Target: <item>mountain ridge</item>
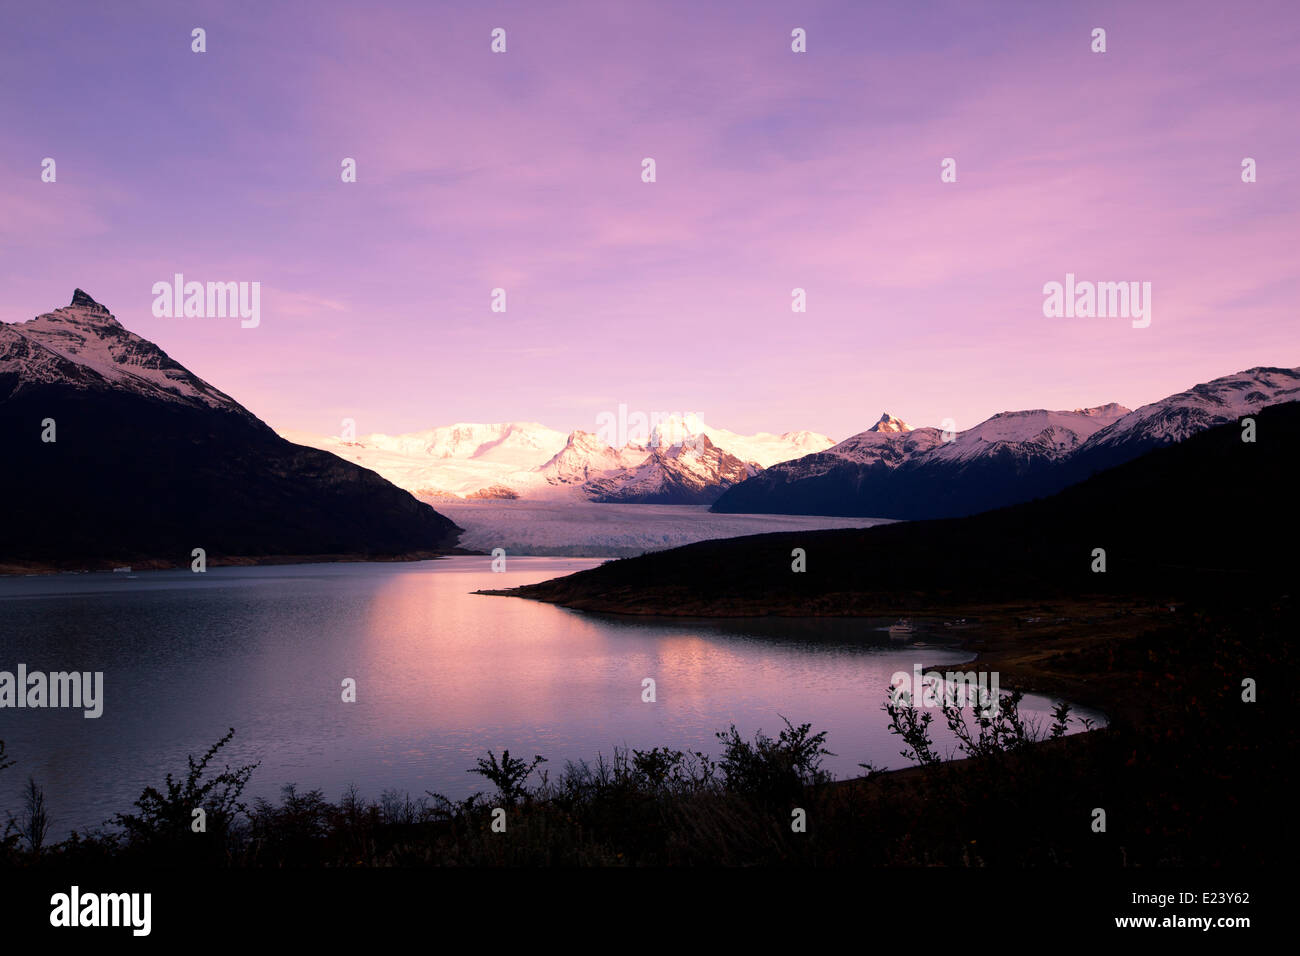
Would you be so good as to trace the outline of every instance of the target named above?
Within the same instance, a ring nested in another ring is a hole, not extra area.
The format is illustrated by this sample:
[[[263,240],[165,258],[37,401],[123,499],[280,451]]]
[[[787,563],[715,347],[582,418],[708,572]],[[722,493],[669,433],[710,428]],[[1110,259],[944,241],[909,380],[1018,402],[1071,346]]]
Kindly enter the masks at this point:
[[[461,528],[378,475],[329,453],[288,442],[240,404],[170,359],[160,347],[125,329],[107,309],[79,289],[69,305],[21,323],[0,323],[0,430],[10,457],[0,475],[0,497],[9,502],[42,501],[37,507],[11,507],[0,527],[0,564],[9,567],[94,567],[133,562],[187,567],[195,548],[203,548],[209,561],[243,563],[251,559],[430,556],[453,549]]]
[[[616,561],[537,584],[485,593],[528,598],[583,611],[637,615],[708,617],[761,616],[872,616],[963,609],[978,613],[992,603],[1015,602],[1024,607],[1063,598],[1087,602],[1116,595],[1159,603],[1217,592],[1231,602],[1236,594],[1294,585],[1296,564],[1293,546],[1300,529],[1300,508],[1270,508],[1270,533],[1264,536],[1235,510],[1217,506],[1218,500],[1277,504],[1291,501],[1294,471],[1300,466],[1300,401],[1270,405],[1257,414],[1258,441],[1245,442],[1235,422],[1223,423],[1099,473],[1050,496],[963,517],[884,524],[872,528],[771,533],[702,542]],[[804,572],[795,573],[790,560],[796,547],[804,552]],[[1104,572],[1097,571],[1097,549],[1104,551]]]
[[[419,496],[441,500],[519,497],[539,499],[568,498],[574,501],[709,504],[728,487],[771,464],[835,444],[829,437],[807,430],[742,435],[705,424],[698,415],[658,418],[643,440],[614,446],[599,433],[580,428],[563,433],[536,422],[461,423],[393,436],[378,432],[349,441],[286,429],[279,434],[293,441],[328,450],[366,466]],[[462,453],[445,454],[453,443]]]
[[[947,434],[926,426],[905,432],[863,431],[823,452],[779,464],[726,490],[711,507],[717,513],[768,513],[881,517],[907,520],[963,516],[1051,494],[1162,445],[1184,440],[1202,430],[1300,396],[1300,370],[1260,366],[1214,379],[1133,410],[1114,403],[1068,411],[1037,409],[1001,412],[964,431]]]

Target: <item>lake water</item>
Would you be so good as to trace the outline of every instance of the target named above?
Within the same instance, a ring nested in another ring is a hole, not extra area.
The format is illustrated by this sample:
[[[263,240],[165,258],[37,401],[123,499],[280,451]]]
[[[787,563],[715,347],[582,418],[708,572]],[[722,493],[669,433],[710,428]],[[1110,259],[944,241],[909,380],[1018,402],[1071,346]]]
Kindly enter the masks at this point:
[[[20,809],[19,789],[30,774],[45,788],[55,839],[129,809],[144,787],[184,773],[187,754],[200,754],[231,726],[238,731],[219,763],[261,762],[245,795],[273,798],[288,781],[336,800],[350,783],[371,799],[390,788],[420,796],[428,789],[459,798],[491,784],[465,771],[489,749],[549,757],[549,770],[624,744],[639,749],[661,746],[718,753],[714,733],[734,722],[746,737],[759,728],[775,737],[783,716],[829,731],[827,767],[841,777],[856,775],[859,761],[902,767],[899,740],[888,733],[880,707],[893,672],[966,660],[970,655],[940,647],[881,647],[875,622],[835,620],[674,621],[589,615],[518,599],[475,595],[473,591],[535,582],[600,563],[589,559],[511,558],[507,573],[491,573],[489,557],[463,557],[406,564],[328,564],[109,574],[0,578],[0,671],[104,671],[104,715],[87,720],[80,710],[0,709],[0,735],[16,765],[0,774],[0,816]],[[1049,700],[1029,696],[1021,709],[1048,718]],[[356,679],[357,702],[342,702],[341,681]],[[642,702],[642,679],[656,680],[657,702]]]

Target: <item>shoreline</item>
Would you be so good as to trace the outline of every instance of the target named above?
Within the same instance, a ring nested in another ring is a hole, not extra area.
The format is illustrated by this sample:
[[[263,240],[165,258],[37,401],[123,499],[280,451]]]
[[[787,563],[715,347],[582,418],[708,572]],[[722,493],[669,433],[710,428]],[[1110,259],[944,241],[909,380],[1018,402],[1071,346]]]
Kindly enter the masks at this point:
[[[928,613],[905,607],[875,607],[870,614],[855,609],[841,613],[812,613],[806,608],[785,608],[783,613],[755,614],[702,614],[688,606],[652,611],[643,607],[597,608],[588,603],[549,600],[507,589],[475,591],[480,595],[513,597],[550,604],[587,614],[637,618],[660,617],[679,620],[722,621],[801,619],[855,619],[876,621],[906,617],[930,630],[920,635],[925,641],[970,652],[974,655],[967,664],[978,663],[984,670],[997,670],[1005,686],[1012,686],[1025,692],[1054,697],[1103,713],[1109,725],[1117,716],[1138,720],[1144,711],[1131,705],[1132,685],[1124,675],[1105,670],[1079,671],[1063,665],[1075,655],[1136,638],[1142,630],[1178,621],[1177,612],[1170,612],[1168,604],[1137,597],[1120,598],[1112,595],[1094,600],[1004,601],[988,604],[953,605]],[[943,621],[964,617],[971,622],[944,632]]]
[[[300,555],[223,555],[208,559],[207,566],[211,568],[330,563],[403,563],[462,556],[487,556],[487,553],[458,547],[450,549],[404,552],[396,554],[371,554],[355,553]],[[171,559],[153,558],[127,558],[122,560],[71,561],[58,563],[11,561],[0,562],[0,577],[11,577],[62,574],[111,573],[118,567],[130,567],[133,571],[146,570],[186,570],[190,566],[188,561],[178,562]]]

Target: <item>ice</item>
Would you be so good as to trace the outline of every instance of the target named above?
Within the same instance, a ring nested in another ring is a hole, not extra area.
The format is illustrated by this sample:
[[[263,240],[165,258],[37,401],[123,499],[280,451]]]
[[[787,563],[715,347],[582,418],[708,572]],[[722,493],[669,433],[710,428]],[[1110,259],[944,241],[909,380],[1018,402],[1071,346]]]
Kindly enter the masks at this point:
[[[508,555],[607,557],[627,557],[705,540],[771,532],[869,527],[890,522],[885,519],[828,517],[791,515],[710,514],[706,505],[599,504],[587,502],[562,502],[494,500],[474,503],[430,501],[436,509],[467,530],[460,540],[461,547],[486,552],[503,547]]]

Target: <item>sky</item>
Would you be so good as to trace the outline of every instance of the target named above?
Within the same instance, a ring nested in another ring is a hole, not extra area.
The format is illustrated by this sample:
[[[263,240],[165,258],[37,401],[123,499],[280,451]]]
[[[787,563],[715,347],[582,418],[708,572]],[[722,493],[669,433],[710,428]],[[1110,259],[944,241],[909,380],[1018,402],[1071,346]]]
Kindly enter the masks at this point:
[[[1143,403],[1252,365],[1299,366],[1300,230],[1300,5],[1288,2],[706,3],[2,3],[0,51],[0,321],[22,321],[67,304],[75,287],[276,428],[335,434],[349,417],[359,433],[412,431],[455,422],[533,421],[594,431],[602,411],[696,412],[711,424],[741,432],[812,429],[842,440],[889,412],[914,424],[968,427],[1001,410]],[[188,280],[261,282],[261,325],[243,329],[238,319],[153,316],[153,285],[178,273]],[[1124,317],[1045,317],[1043,285],[1078,280],[1151,282],[1151,325],[1137,329]],[[807,312],[791,312],[792,288],[806,289]],[[341,182],[343,158],[357,160],[357,182]],[[791,51],[793,28],[806,30],[807,53]],[[493,288],[506,289],[506,313],[491,311]],[[206,30],[206,53],[191,51],[193,28]],[[506,30],[506,53],[490,50],[495,27]],[[1256,160],[1257,182],[1242,182],[1244,157]],[[941,182],[943,159],[956,160],[956,182]],[[56,182],[41,182],[44,158],[56,160]],[[642,182],[643,158],[655,159],[656,182]],[[1096,27],[1106,29],[1106,52],[1091,51]]]

